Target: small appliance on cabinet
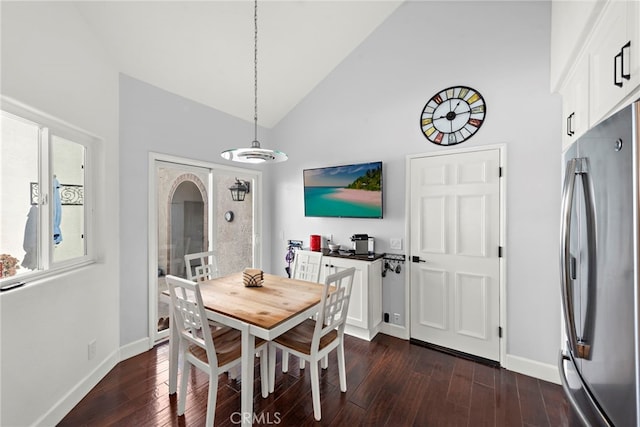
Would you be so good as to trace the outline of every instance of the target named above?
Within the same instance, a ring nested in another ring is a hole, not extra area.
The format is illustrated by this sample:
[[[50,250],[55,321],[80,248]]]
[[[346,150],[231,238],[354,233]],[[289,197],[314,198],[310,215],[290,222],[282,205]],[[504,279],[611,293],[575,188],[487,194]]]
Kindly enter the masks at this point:
[[[351,236],[351,240],[353,243],[353,247],[355,255],[367,255],[369,252],[369,236],[366,234],[355,234]]]

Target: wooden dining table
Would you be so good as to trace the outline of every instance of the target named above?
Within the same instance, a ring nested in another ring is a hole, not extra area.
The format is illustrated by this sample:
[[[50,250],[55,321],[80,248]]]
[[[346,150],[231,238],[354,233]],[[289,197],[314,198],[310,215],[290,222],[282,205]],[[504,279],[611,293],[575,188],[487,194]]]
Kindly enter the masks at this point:
[[[204,305],[209,319],[216,322],[241,330],[242,334],[241,391],[241,409],[242,425],[251,425],[254,418],[253,409],[253,392],[255,345],[255,336],[270,341],[289,330],[317,312],[324,286],[321,284],[268,274],[264,274],[263,286],[257,287],[244,287],[242,271],[218,278],[199,282]],[[170,321],[170,345],[169,394],[174,394],[177,389],[179,338]],[[262,364],[261,369],[267,369],[266,364]]]

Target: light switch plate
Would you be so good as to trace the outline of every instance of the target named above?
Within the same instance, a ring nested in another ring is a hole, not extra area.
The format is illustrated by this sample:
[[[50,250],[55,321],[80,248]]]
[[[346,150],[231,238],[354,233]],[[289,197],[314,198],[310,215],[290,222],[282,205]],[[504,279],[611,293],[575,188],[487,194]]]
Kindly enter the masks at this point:
[[[402,250],[402,239],[400,238],[390,238],[390,249],[393,250]]]

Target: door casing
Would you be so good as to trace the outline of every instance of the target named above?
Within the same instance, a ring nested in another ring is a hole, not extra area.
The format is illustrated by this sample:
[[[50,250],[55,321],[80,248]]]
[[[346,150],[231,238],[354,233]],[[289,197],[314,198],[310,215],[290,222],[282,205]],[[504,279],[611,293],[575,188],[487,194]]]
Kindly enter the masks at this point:
[[[263,262],[262,238],[263,222],[262,172],[254,170],[235,167],[159,153],[150,152],[148,166],[148,181],[149,185],[148,200],[148,281],[147,285],[149,290],[148,319],[148,348],[150,349],[157,344],[159,340],[168,339],[168,330],[157,332],[157,301],[158,287],[154,275],[157,275],[158,244],[157,237],[158,220],[156,212],[157,198],[155,189],[157,184],[156,179],[156,162],[167,162],[210,169],[214,171],[220,171],[234,173],[243,176],[251,177],[253,181],[252,190],[254,197],[253,215],[254,219],[253,252],[254,268],[262,268]],[[210,239],[212,227],[209,228]],[[209,205],[214,202],[210,198]],[[213,211],[210,206],[209,212]]]

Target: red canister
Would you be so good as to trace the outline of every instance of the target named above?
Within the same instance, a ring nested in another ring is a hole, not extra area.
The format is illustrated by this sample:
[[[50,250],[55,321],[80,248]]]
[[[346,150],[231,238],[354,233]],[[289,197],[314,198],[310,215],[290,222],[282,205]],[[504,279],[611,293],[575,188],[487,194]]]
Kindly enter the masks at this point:
[[[321,247],[321,236],[319,235],[310,235],[310,249],[313,251],[320,251]]]

